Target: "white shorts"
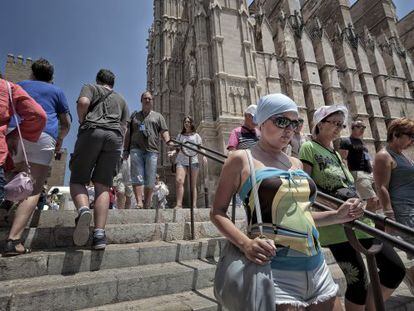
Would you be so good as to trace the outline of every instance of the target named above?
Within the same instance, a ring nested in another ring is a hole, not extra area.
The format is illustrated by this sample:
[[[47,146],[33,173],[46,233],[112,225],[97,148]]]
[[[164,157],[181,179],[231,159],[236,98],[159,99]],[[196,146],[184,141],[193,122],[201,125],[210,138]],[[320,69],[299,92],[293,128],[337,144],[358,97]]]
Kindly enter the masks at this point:
[[[55,149],[56,142],[48,133],[42,132],[40,137],[37,142],[31,142],[24,139],[23,140],[27,156],[29,162],[42,165],[49,166],[53,158]],[[25,162],[25,160],[21,145],[19,140],[17,152],[12,158],[14,163],[18,163]]]
[[[338,285],[334,282],[329,269],[324,259],[322,264],[313,270],[307,271],[298,271],[280,270],[272,269],[272,274],[274,282],[276,304],[287,304],[299,307],[308,307],[313,304],[324,302],[336,296],[338,291]]]

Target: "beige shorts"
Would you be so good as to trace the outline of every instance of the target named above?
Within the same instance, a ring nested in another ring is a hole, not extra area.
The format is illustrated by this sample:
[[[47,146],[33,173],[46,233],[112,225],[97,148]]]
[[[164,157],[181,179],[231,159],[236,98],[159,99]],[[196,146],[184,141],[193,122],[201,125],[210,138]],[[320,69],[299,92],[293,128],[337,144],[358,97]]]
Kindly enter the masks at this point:
[[[132,197],[133,193],[132,187],[131,185],[124,182],[123,177],[121,173],[119,173],[114,177],[113,184],[114,188],[115,186],[116,191],[121,193],[125,194],[125,196],[129,198]]]
[[[374,180],[373,178],[373,174],[362,171],[351,171],[351,173],[355,181],[355,186],[358,193],[361,199],[366,200],[373,198],[377,196],[375,191],[373,187]]]
[[[37,142],[31,142],[23,139],[23,141],[27,156],[29,162],[42,165],[49,166],[51,162],[54,155],[55,148],[56,142],[49,134],[42,132],[40,137]],[[19,142],[16,154],[12,156],[13,162],[18,163],[25,162],[25,160],[22,148],[20,142]]]

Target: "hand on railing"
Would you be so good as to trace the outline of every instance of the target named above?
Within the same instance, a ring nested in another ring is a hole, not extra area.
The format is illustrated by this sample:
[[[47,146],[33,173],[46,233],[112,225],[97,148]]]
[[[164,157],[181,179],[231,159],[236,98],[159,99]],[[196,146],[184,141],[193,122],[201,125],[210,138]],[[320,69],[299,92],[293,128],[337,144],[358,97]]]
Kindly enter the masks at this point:
[[[343,223],[347,222],[352,221],[359,218],[364,215],[364,210],[365,204],[360,200],[356,198],[351,198],[344,202],[337,210],[337,218],[339,218]]]

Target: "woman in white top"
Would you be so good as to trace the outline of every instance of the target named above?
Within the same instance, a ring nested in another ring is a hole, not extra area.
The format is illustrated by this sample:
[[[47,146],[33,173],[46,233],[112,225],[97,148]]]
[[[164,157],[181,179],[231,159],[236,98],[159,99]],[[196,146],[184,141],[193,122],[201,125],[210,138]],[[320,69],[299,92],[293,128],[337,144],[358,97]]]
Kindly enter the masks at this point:
[[[175,162],[176,166],[176,204],[175,208],[182,208],[182,203],[183,199],[185,178],[188,173],[190,162],[189,158],[191,157],[191,185],[193,201],[193,206],[196,207],[197,199],[197,181],[199,170],[199,161],[197,153],[184,147],[184,152],[180,149],[169,152],[170,157],[177,154]],[[195,130],[193,123],[193,119],[189,116],[185,116],[183,120],[183,127],[181,133],[177,135],[176,140],[183,143],[190,142],[198,145],[202,145],[202,140],[199,134]],[[191,144],[187,145],[194,148],[195,146]],[[206,161],[205,156],[202,161]]]

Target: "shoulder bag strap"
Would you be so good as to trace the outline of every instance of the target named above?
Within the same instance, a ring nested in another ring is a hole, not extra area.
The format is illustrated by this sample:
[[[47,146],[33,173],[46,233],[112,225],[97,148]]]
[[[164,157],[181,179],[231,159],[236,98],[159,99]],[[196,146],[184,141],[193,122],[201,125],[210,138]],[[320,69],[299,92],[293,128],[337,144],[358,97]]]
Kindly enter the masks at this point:
[[[92,111],[95,107],[101,103],[103,103],[113,92],[113,90],[110,90],[107,94],[103,96],[97,101],[93,104],[89,105],[88,109],[88,113]]]
[[[252,186],[252,190],[253,192],[255,209],[257,222],[260,231],[260,235],[263,236],[263,224],[261,210],[260,203],[258,195],[258,184],[256,183],[255,166],[254,168],[253,158],[251,154],[251,150],[249,149],[244,150],[246,151],[249,163],[250,169],[250,175]]]
[[[15,119],[16,125],[20,139],[20,141],[26,164],[27,166],[28,172],[30,175],[30,166],[28,161],[26,152],[20,128],[19,121],[17,118],[17,113],[14,105],[10,83],[6,81],[7,87],[8,89],[9,99],[12,107],[14,119]]]
[[[344,166],[343,162],[339,156],[338,157],[337,151],[334,150],[334,152],[335,156],[338,161],[341,168],[347,181],[349,184],[353,184],[350,180],[347,173],[346,172],[344,168]]]

